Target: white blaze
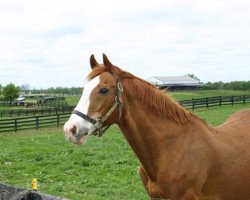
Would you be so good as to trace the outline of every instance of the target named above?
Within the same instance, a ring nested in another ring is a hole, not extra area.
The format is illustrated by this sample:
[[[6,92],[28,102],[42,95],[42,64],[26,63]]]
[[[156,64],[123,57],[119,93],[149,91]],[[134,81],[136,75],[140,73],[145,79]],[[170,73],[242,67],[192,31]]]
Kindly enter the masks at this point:
[[[83,92],[81,97],[75,109],[76,110],[81,112],[82,113],[87,115],[87,114],[89,107],[90,101],[90,97],[91,93],[95,87],[99,84],[100,81],[100,77],[98,76],[96,77],[90,81],[89,81],[85,84]],[[76,117],[81,119],[83,119],[78,116],[74,114],[73,113],[71,117],[75,118]]]
[[[75,109],[76,110],[86,115],[88,111],[90,103],[90,97],[91,93],[95,87],[99,84],[100,80],[100,77],[98,76],[89,81],[84,85],[84,89],[81,97]],[[66,134],[68,138],[72,138],[72,134],[71,131],[73,127],[75,127],[77,133],[80,132],[85,129],[86,131],[86,128],[89,129],[94,126],[93,125],[93,124],[78,116],[79,115],[72,114],[67,122],[65,123],[64,128],[65,134]]]

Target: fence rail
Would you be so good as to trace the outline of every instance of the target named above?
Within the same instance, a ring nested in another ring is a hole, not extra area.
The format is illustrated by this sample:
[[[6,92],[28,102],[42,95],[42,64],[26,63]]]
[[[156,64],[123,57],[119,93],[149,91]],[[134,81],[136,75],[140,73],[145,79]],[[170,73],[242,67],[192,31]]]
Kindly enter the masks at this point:
[[[54,108],[52,107],[58,108],[62,108],[67,106],[67,102],[65,101],[60,101],[60,98],[59,100],[51,101],[47,101],[45,102],[41,100],[32,101],[20,101],[22,102],[14,101],[10,101],[0,100],[0,106],[4,106],[8,107],[13,106],[17,106],[24,107],[22,106],[28,107],[32,107],[49,108]]]
[[[64,114],[71,113],[74,107],[75,106],[66,106],[68,107],[60,108],[53,108],[35,109],[25,109],[7,110],[0,110],[0,117],[12,117],[27,116],[44,115]]]
[[[242,104],[249,103],[250,101],[250,95],[241,95],[237,96],[219,96],[203,98],[193,99],[189,100],[185,100],[179,101],[180,105],[186,108],[195,109],[195,108],[208,107],[218,106],[227,105]]]
[[[12,131],[16,132],[20,130],[33,129],[38,129],[44,127],[53,126],[57,126],[62,125],[66,122],[70,115],[71,114],[55,114],[57,115],[39,116],[26,117],[14,118],[8,118],[0,119],[0,132],[5,132]]]

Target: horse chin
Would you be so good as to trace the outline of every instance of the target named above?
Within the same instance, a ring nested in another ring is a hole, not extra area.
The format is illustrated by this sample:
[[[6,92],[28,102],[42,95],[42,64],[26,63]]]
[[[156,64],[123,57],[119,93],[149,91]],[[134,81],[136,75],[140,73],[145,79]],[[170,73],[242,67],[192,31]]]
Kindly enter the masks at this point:
[[[77,140],[74,142],[73,143],[78,145],[85,144],[87,140],[87,136],[84,136],[82,137],[78,140]]]
[[[68,138],[67,139],[71,142],[77,145],[85,144],[87,140],[88,136],[89,135],[86,135],[79,138],[75,138],[77,137],[72,136]]]

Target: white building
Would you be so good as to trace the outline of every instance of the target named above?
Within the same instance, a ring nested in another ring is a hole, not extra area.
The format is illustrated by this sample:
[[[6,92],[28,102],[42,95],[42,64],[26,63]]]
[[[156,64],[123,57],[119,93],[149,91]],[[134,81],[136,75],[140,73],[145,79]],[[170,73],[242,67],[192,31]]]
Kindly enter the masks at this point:
[[[198,80],[187,75],[183,75],[185,76],[154,76],[148,79],[148,81],[156,85],[158,88],[163,89],[167,88],[172,89],[187,89],[201,87],[202,85],[202,83]]]

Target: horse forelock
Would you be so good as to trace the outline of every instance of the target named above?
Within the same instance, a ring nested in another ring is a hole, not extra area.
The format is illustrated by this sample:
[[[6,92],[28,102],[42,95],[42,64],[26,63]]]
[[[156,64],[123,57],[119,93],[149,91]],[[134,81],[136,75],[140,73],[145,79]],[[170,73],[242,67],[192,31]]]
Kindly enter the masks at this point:
[[[88,74],[87,79],[90,80],[91,80],[97,76],[98,76],[104,72],[106,72],[107,71],[104,65],[100,65],[96,67]]]

